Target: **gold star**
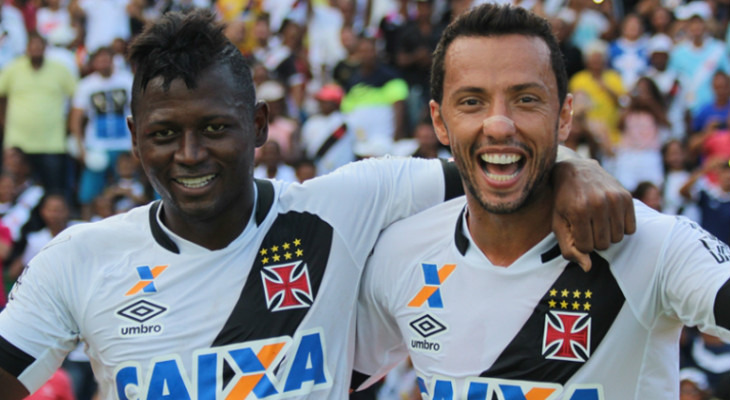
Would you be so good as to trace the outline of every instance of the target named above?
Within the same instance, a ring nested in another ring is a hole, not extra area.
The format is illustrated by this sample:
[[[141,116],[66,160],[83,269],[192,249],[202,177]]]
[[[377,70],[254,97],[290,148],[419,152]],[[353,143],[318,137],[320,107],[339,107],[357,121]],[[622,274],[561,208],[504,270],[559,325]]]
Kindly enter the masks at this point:
[[[271,250],[273,251],[271,252],[278,252],[279,247],[275,245],[276,246],[272,246]]]
[[[553,289],[550,290],[549,293],[550,296],[553,297],[557,296],[557,290],[553,288]]]
[[[298,246],[297,247],[301,245],[301,239],[295,239],[293,242],[294,246]]]
[[[557,304],[558,303],[554,300],[550,300],[548,303],[550,308],[555,308]]]
[[[583,307],[584,311],[589,311],[591,308],[591,304],[587,302],[585,303],[584,303]]]
[[[272,257],[274,262],[276,262],[280,261],[280,257],[281,259],[280,255],[275,255]]]
[[[561,296],[564,297],[568,297],[569,293],[570,292],[566,289],[565,289],[561,291]]]
[[[282,246],[283,249],[286,250],[290,248],[290,244],[287,242],[285,242]]]
[[[290,252],[286,252],[284,255],[285,259],[288,260],[292,258],[292,254]]]
[[[578,310],[580,309],[580,305],[577,301],[572,303],[572,309],[574,310]]]
[[[263,248],[265,249],[261,249],[260,253],[262,256],[267,254],[267,249]]]
[[[269,259],[268,257],[264,257],[262,260],[262,264],[266,264],[269,263]]]
[[[295,251],[297,257],[302,257],[303,255],[303,250],[299,249],[297,249],[296,252]]]
[[[582,293],[578,290],[575,290],[573,293],[573,297],[576,298],[580,298],[581,294]]]
[[[589,290],[588,289],[585,293],[585,298],[589,299],[592,298],[592,292]]]
[[[565,300],[561,301],[560,306],[561,304],[561,308],[566,309],[567,309],[568,305],[568,304]]]

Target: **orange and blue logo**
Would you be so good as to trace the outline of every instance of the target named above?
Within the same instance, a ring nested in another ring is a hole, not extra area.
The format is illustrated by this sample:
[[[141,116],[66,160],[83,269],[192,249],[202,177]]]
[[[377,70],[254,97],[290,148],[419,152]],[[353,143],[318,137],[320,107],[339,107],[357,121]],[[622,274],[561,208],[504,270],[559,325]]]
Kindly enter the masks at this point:
[[[443,308],[443,303],[440,291],[440,287],[454,270],[456,266],[455,264],[446,264],[439,269],[436,264],[430,264],[422,263],[425,282],[424,286],[408,304],[408,307],[420,307],[428,301],[428,308]]]
[[[146,266],[141,266],[137,267],[137,271],[140,281],[125,294],[125,296],[129,296],[134,295],[140,292],[147,293],[153,293],[158,291],[154,283],[154,279],[158,277],[168,266],[166,265],[160,265],[153,268]]]

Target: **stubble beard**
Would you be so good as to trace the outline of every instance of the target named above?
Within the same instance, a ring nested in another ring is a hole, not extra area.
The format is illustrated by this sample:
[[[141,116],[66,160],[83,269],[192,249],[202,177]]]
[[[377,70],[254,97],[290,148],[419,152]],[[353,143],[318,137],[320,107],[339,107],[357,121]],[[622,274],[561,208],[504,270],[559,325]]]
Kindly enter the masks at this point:
[[[557,144],[550,153],[545,153],[536,167],[536,177],[525,185],[519,198],[513,201],[505,202],[489,202],[480,192],[475,184],[476,178],[468,172],[466,167],[461,162],[457,160],[457,166],[459,170],[464,184],[474,200],[476,200],[480,207],[489,213],[502,215],[516,212],[535,201],[539,194],[548,183],[548,177],[551,172],[555,162],[557,151]]]

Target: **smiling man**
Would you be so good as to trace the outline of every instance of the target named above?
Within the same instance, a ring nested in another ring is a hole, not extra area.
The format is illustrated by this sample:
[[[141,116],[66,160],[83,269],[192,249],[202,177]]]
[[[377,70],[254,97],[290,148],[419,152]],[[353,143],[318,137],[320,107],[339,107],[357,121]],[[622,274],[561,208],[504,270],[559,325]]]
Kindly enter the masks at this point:
[[[342,399],[347,396],[353,357],[357,290],[364,265],[381,229],[397,220],[441,202],[459,191],[458,179],[448,182],[442,162],[411,159],[362,161],[301,185],[252,179],[254,149],[266,141],[268,107],[256,102],[250,71],[235,46],[226,40],[210,12],[198,11],[186,15],[170,13],[149,28],[132,44],[131,59],[136,66],[130,125],[134,152],[162,200],[97,223],[75,226],[58,235],[28,266],[0,320],[0,399],[18,399],[40,387],[79,340],[84,342],[104,399],[206,399],[297,398]],[[607,178],[594,164],[577,161],[552,174],[562,194],[557,197],[564,208],[555,214],[565,229],[567,243],[575,236],[576,249],[602,247],[633,230],[633,208],[628,195],[613,182],[597,187],[588,183]]]
[[[359,296],[355,369],[364,387],[377,380],[407,355],[413,361],[423,399],[637,399],[678,399],[678,339],[683,325],[696,326],[703,331],[730,340],[730,248],[688,220],[660,214],[637,202],[637,233],[591,256],[594,268],[587,272],[561,257],[549,218],[556,204],[547,177],[554,166],[558,144],[569,135],[573,100],[566,92],[565,67],[548,22],[524,9],[486,4],[461,16],[446,29],[434,56],[430,110],[439,139],[450,146],[467,194],[392,225],[383,232],[366,268]]]

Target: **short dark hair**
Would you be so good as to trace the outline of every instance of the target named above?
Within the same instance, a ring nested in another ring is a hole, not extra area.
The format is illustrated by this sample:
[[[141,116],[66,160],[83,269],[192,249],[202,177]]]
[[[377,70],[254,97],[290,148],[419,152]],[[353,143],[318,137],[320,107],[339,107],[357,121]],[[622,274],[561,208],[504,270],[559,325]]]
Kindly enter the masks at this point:
[[[197,80],[203,71],[214,65],[227,65],[236,78],[244,97],[245,104],[249,104],[253,114],[255,100],[255,94],[250,69],[244,57],[232,42],[225,37],[223,25],[215,22],[215,15],[207,9],[195,9],[188,12],[168,12],[153,24],[149,25],[131,44],[129,59],[135,72],[132,90],[132,113],[134,114],[136,100],[146,88],[149,82],[156,77],[163,77],[163,90],[168,90],[172,80],[182,79],[188,88],[195,89]]]
[[[562,106],[567,93],[567,76],[563,57],[556,39],[547,20],[525,9],[509,5],[499,5],[488,3],[476,7],[456,18],[444,31],[434,52],[431,75],[431,98],[440,104],[443,97],[443,88],[445,72],[445,55],[452,42],[460,37],[487,37],[514,34],[536,37],[543,39],[549,48],[552,68],[557,82],[559,102]],[[473,55],[477,57],[484,57],[484,55]]]

